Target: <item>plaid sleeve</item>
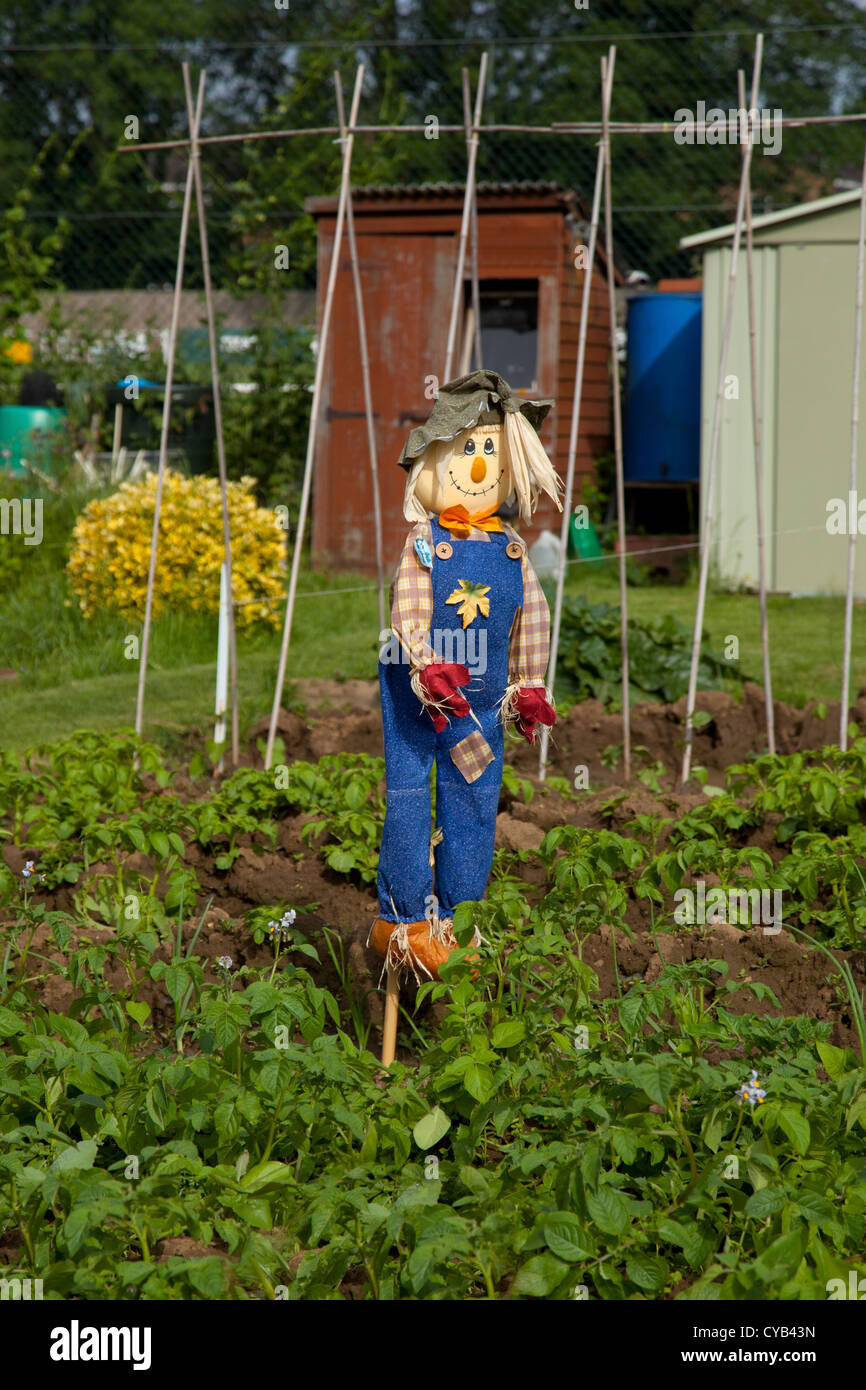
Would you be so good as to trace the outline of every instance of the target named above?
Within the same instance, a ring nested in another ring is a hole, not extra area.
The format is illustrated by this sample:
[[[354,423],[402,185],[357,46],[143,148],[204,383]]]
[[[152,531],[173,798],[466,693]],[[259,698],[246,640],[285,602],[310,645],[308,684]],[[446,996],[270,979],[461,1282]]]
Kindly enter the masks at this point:
[[[394,584],[391,614],[391,627],[401,644],[413,669],[418,670],[434,662],[435,656],[429,644],[430,628],[433,610],[432,574],[420,562],[414,547],[416,539],[422,537],[431,543],[433,529],[428,521],[416,524],[407,538]]]
[[[511,638],[509,658],[509,683],[529,688],[545,688],[550,642],[550,614],[546,598],[525,549],[522,560],[524,603],[516,618]]]

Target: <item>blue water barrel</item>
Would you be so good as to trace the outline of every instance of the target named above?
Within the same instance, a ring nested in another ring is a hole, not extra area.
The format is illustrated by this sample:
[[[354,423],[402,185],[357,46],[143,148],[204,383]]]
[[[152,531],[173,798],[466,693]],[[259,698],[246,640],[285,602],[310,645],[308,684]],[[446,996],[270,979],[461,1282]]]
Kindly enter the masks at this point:
[[[698,481],[700,471],[701,365],[701,328],[702,294],[685,292],[681,293],[648,293],[629,298],[627,320],[628,343],[625,397],[624,474],[626,481]]]

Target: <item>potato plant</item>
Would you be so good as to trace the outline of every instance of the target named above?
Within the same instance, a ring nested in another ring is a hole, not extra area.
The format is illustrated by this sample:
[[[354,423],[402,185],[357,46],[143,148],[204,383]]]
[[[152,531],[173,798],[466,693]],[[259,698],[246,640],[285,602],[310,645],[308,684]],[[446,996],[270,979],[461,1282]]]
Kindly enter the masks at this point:
[[[306,817],[306,854],[356,886],[371,882],[382,821],[381,760],[349,755],[289,765],[287,777],[246,769],[219,783],[178,787],[160,752],[127,736],[84,736],[0,762],[0,802],[7,859],[0,882],[0,1234],[5,1274],[41,1278],[46,1299],[387,1299],[824,1300],[829,1280],[849,1277],[866,1237],[866,1055],[831,1043],[829,1022],[734,1012],[735,1001],[778,1002],[764,983],[735,977],[713,957],[664,965],[657,977],[619,983],[608,999],[582,949],[588,935],[615,926],[628,934],[635,904],[644,904],[657,932],[674,931],[673,892],[709,871],[724,885],[780,886],[821,949],[861,947],[866,894],[857,787],[865,752],[757,762],[733,771],[728,793],[681,817],[640,816],[622,833],[563,825],[548,831],[537,851],[499,856],[486,900],[460,906],[454,924],[462,946],[406,1014],[403,1056],[386,1076],[360,1036],[351,1001],[320,982],[329,944],[302,931],[305,903],[255,906],[243,922],[250,942],[274,944],[268,965],[206,959],[202,852],[226,875],[243,844],[271,848],[283,817]],[[785,820],[773,853],[744,842],[770,811]],[[816,802],[807,789],[816,767],[837,789]],[[484,939],[479,961],[468,963],[476,926]],[[146,1000],[157,984],[165,1004],[156,1014]],[[55,986],[71,1001],[60,1011],[49,1004]],[[196,1243],[193,1256],[175,1254],[179,1237]],[[856,985],[849,969],[848,1004],[857,1013]],[[130,918],[122,908],[131,893],[142,908]]]

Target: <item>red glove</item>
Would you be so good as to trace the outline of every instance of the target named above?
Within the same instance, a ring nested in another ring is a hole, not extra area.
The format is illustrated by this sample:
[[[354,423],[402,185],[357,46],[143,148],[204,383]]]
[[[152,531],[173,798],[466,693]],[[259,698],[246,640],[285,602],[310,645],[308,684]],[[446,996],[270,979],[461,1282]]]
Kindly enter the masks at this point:
[[[449,713],[459,717],[464,717],[470,713],[470,704],[460,692],[459,687],[468,684],[471,679],[470,673],[465,665],[452,663],[434,663],[420,670],[418,678],[425,695],[432,704],[443,707]],[[446,727],[447,719],[441,709],[428,708],[436,732],[440,732]]]
[[[522,688],[516,698],[517,719],[516,728],[526,739],[528,743],[535,744],[535,724],[540,723],[549,727],[556,722],[556,714],[542,691],[536,688]]]

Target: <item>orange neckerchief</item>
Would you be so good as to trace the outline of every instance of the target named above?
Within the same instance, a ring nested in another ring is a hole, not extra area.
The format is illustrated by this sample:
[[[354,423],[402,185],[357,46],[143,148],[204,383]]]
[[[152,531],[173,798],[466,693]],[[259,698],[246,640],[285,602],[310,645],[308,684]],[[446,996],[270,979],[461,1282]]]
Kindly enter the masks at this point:
[[[463,504],[452,505],[441,512],[438,519],[441,526],[446,529],[456,538],[469,538],[473,527],[485,531],[501,532],[503,528],[500,518],[494,515],[500,504],[497,503],[490,507],[470,513]]]

